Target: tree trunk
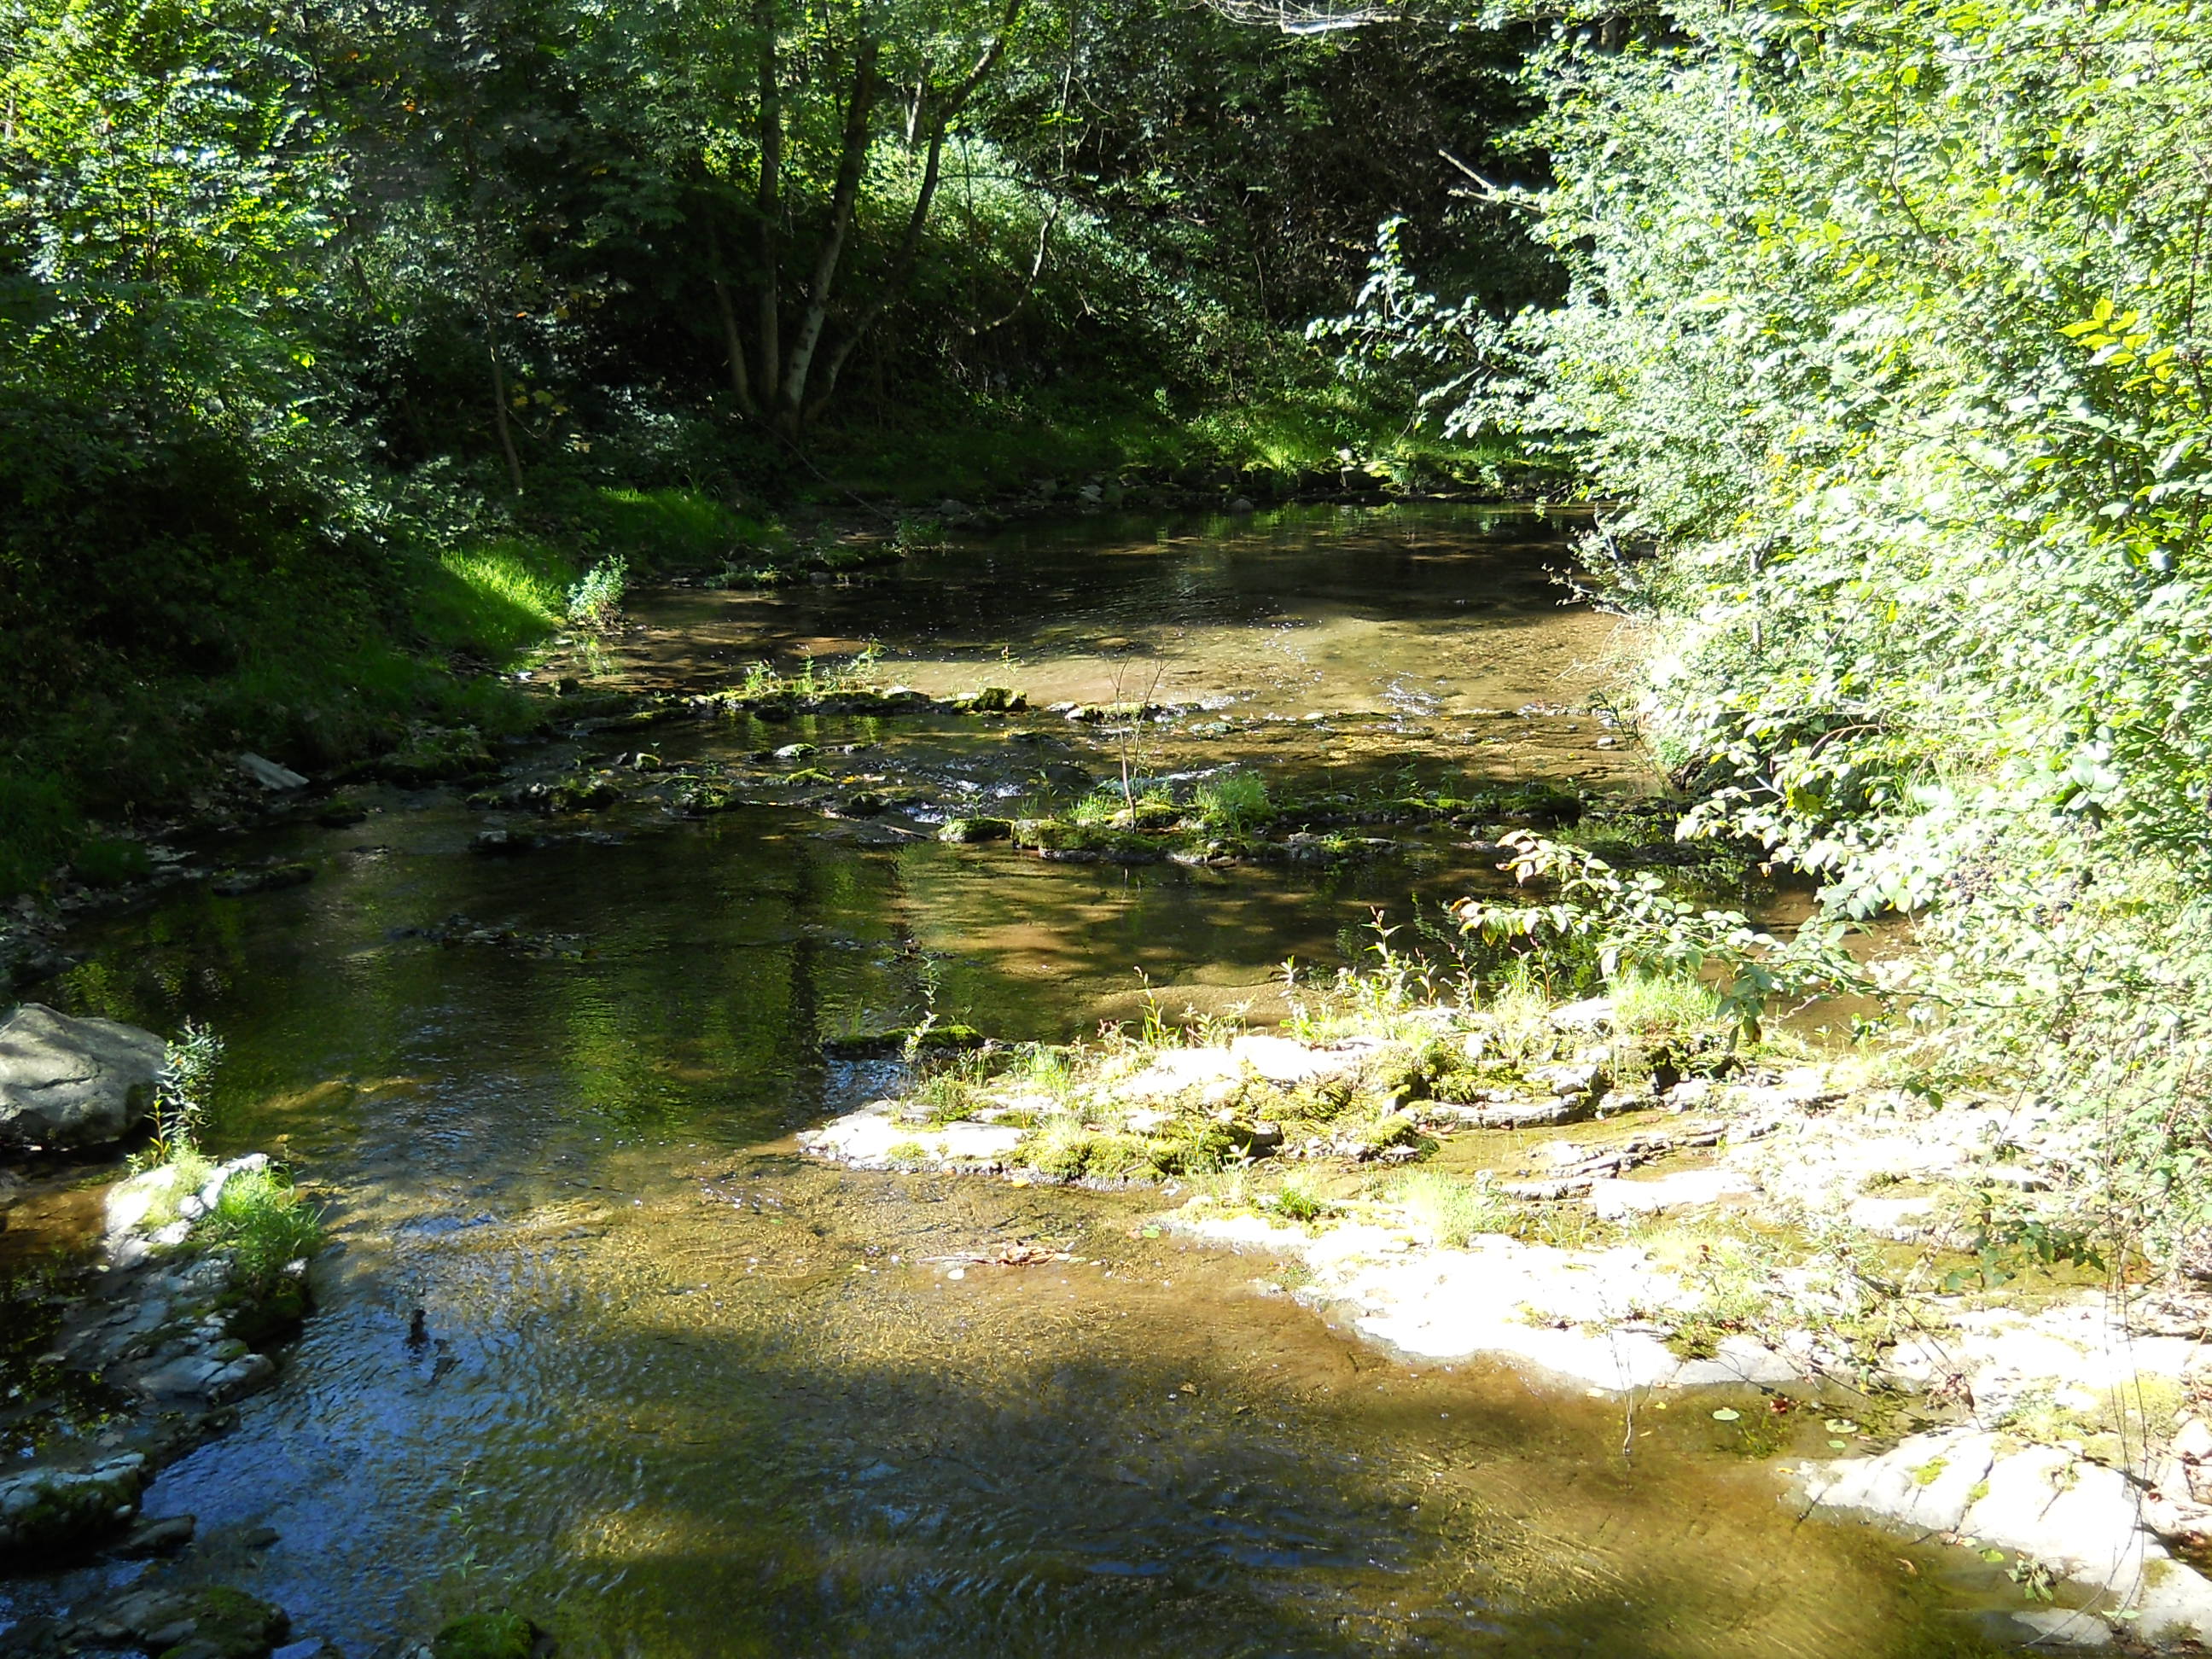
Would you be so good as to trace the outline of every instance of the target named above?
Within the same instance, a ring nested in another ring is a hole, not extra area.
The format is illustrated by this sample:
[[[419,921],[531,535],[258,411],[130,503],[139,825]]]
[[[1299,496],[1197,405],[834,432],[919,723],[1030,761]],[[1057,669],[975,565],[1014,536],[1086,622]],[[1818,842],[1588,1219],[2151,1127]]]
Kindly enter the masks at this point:
[[[830,301],[866,167],[870,137],[870,118],[877,91],[875,70],[880,46],[872,37],[865,36],[856,44],[852,85],[842,134],[839,167],[833,191],[830,220],[819,246],[804,310],[785,368],[776,417],[787,432],[797,432],[807,409],[806,392],[812,362],[827,321]]]
[[[516,497],[525,494],[524,478],[509,418],[507,383],[498,342],[498,333],[494,313],[488,301],[483,307],[486,343],[492,379],[495,430]]]
[[[999,61],[1026,0],[1008,0],[994,37],[960,83],[951,91],[928,125],[928,145],[924,176],[907,224],[878,295],[845,332],[827,361],[818,389],[811,401],[801,401],[806,390],[801,375],[792,405],[793,418],[812,418],[833,395],[840,373],[854,349],[902,291],[911,271],[941,178],[942,152],[952,124]],[[921,117],[923,98],[919,91],[909,125],[909,142]]]
[[[781,176],[783,138],[777,33],[779,20],[776,0],[756,0],[755,20],[760,36],[757,136],[760,151],[759,174],[756,199],[758,243],[759,286],[757,318],[759,344],[759,381],[772,399],[781,378],[779,290],[779,230]]]
[[[757,413],[750,383],[744,345],[722,267],[718,238],[714,230],[715,204],[710,196],[705,208],[710,275],[724,340],[732,390],[741,411],[749,416]]]

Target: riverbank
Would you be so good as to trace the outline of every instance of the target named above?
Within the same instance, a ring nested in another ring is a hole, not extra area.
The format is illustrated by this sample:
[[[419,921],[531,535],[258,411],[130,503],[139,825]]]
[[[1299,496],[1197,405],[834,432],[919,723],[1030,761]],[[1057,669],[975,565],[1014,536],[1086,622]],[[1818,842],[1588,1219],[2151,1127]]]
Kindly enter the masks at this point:
[[[1630,983],[1618,994],[1552,1006],[1532,995],[1434,1006],[1370,981],[1344,981],[1299,1009],[1281,1034],[1175,1028],[1161,1017],[1077,1048],[1014,1049],[928,1062],[920,1085],[799,1136],[809,1155],[854,1167],[1158,1188],[1171,1202],[1154,1226],[1270,1259],[1259,1279],[1415,1365],[1491,1358],[1619,1401],[1632,1440],[1638,1411],[1697,1412],[1775,1470],[1778,1497],[1837,1519],[1862,1518],[2007,1571],[2022,1588],[2021,1633],[2063,1644],[2185,1644],[2212,1636],[2212,1586],[2201,1571],[2212,1540],[2212,1299],[2186,1280],[2104,1274],[2014,1241],[2059,1237],[2082,1140],[2055,1116],[1997,1100],[1949,1100],[1939,1110],[1886,1080],[1881,1053],[1838,1057],[1784,1040],[1747,1049],[1727,1040],[1699,987]]]
[[[454,537],[441,552],[407,550],[378,580],[398,585],[381,606],[363,607],[354,584],[226,621],[239,662],[222,675],[145,665],[66,706],[26,708],[11,750],[15,774],[0,787],[0,902],[135,889],[158,875],[146,843],[257,815],[295,778],[328,787],[384,773],[422,781],[467,775],[467,764],[575,719],[551,702],[557,690],[592,686],[624,596],[657,586],[715,591],[852,582],[948,535],[1114,510],[1244,515],[1296,501],[1370,505],[1472,497],[1304,481],[1302,476],[1172,468],[1026,477],[1019,486],[963,500],[940,494],[920,502],[839,493],[774,514],[741,509],[695,491],[586,489],[501,531]]]

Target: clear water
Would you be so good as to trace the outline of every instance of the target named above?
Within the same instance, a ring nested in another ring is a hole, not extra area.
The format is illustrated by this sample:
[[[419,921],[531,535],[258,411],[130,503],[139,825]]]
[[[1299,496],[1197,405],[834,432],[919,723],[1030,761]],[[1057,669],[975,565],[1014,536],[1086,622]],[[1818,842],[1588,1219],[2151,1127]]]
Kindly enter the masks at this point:
[[[1982,1651],[1971,1614],[1990,1589],[1875,1532],[1799,1521],[1772,1467],[1693,1401],[1637,1413],[1489,1365],[1406,1366],[1263,1285],[1273,1265],[1144,1235],[1161,1198],[823,1170],[796,1157],[790,1133],[890,1085],[886,1068],[824,1064],[821,1038],[938,1010],[1012,1037],[1068,1037],[1131,1010],[1141,967],[1171,1005],[1268,1006],[1278,963],[1340,961],[1347,927],[1473,877],[1449,847],[1342,875],[1061,866],[767,807],[694,822],[617,809],[591,840],[500,861],[466,850],[487,815],[448,793],[382,793],[358,827],[262,831],[238,846],[314,861],[312,885],[237,901],[194,892],[87,929],[64,1000],[166,1030],[195,1014],[229,1043],[214,1141],[279,1151],[328,1206],[335,1246],[315,1267],[320,1306],[275,1389],[244,1403],[240,1427],[161,1475],[149,1509],[198,1516],[203,1543],[180,1570],[246,1583],[356,1656],[479,1604],[512,1602],[554,1630],[566,1655],[1934,1655]],[[749,659],[882,645],[894,676],[938,691],[1006,683],[1050,697],[1219,697],[1243,724],[1212,736],[1160,732],[1148,769],[1251,763],[1283,779],[1564,775],[1643,787],[1580,707],[1613,624],[1560,604],[1542,570],[1565,558],[1559,526],[1536,516],[1431,509],[1161,525],[1102,519],[951,550],[866,587],[651,597],[603,667],[638,684],[726,684]],[[1027,788],[1040,750],[1005,737],[1054,721],[787,725],[775,738],[873,744],[850,763],[991,793]],[[769,740],[744,725],[653,732],[665,753],[708,763]],[[517,931],[526,947],[440,944],[408,933],[455,914]],[[83,1594],[82,1577],[0,1585],[0,1613]],[[1079,1260],[1019,1268],[948,1262],[1018,1241]],[[1060,762],[1109,772],[1111,738],[1052,730]],[[612,754],[615,740],[587,738],[523,763]]]

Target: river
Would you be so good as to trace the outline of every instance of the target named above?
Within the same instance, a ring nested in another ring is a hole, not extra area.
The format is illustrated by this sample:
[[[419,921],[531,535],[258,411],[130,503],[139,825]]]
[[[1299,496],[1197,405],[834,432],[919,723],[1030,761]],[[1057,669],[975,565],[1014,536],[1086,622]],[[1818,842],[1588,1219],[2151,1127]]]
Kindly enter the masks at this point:
[[[772,805],[688,819],[638,803],[523,858],[479,857],[471,842],[501,815],[449,791],[356,790],[362,822],[240,832],[232,855],[306,859],[312,884],[235,900],[196,888],[80,930],[84,963],[44,995],[167,1031],[191,1014],[228,1042],[210,1142],[277,1152],[328,1209],[333,1247],[314,1265],[319,1307],[274,1388],[243,1403],[239,1427],[161,1474],[147,1508],[200,1520],[186,1573],[243,1583],[355,1656],[474,1606],[511,1602],[553,1630],[565,1655],[1212,1656],[1398,1654],[1893,1656],[1977,1652],[1976,1589],[1884,1534],[1798,1519],[1776,1469],[1692,1399],[1637,1412],[1492,1364],[1410,1365],[1332,1327],[1267,1259],[1210,1251],[1146,1225],[1163,1197],[834,1170],[802,1160],[790,1136],[892,1083],[888,1063],[825,1060],[823,1040],[935,1013],[1011,1038],[1066,1039],[1135,1012],[1145,974],[1168,1009],[1271,1016],[1285,957],[1325,969],[1346,960],[1373,909],[1394,921],[1494,874],[1447,833],[1330,872],[1070,864],[933,838],[946,802],[1006,803],[1095,778],[1170,777],[1232,763],[1348,795],[1478,776],[1648,792],[1644,764],[1587,707],[1617,641],[1614,620],[1560,601],[1566,528],[1542,514],[1440,507],[1166,520],[1104,516],[969,539],[860,585],[648,593],[590,663],[611,684],[693,690],[879,646],[884,677],[938,694],[1007,684],[1033,702],[1174,701],[1203,707],[1121,736],[1047,715],[686,723],[647,734],[661,766],[761,766],[763,750],[805,741],[846,787],[917,793],[914,806],[857,817]],[[514,757],[524,770],[633,755],[647,738],[599,731]],[[82,1591],[82,1576],[0,1587],[0,1610]],[[963,1261],[1012,1243],[1072,1259],[1009,1267]]]

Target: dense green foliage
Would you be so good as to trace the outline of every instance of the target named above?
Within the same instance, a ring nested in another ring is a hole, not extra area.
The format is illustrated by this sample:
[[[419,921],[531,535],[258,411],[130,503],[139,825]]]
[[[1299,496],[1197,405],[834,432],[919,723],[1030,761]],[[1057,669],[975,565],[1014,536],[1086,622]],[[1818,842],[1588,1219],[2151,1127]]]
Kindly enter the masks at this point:
[[[2212,867],[2212,576],[2205,540],[2212,473],[2198,292],[2204,273],[2212,13],[2166,0],[2034,8],[1989,0],[1723,5],[1692,0],[1632,29],[1565,31],[1535,66],[1554,187],[1498,196],[1518,204],[1573,273],[1569,301],[1510,320],[1432,298],[1388,246],[1351,333],[1368,360],[1424,362],[1461,428],[1507,428],[1555,449],[1614,507],[1589,550],[1602,592],[1655,623],[1647,733],[1699,800],[1686,830],[1745,835],[1825,879],[1833,910],[1919,914],[1924,948],[1910,976],[1935,1071],[2010,1074],[2033,1093],[2105,1114],[2106,1196],[2172,1241],[2195,1220],[2212,1029],[2212,955],[2204,945]]]
[[[255,8],[228,0],[5,0],[0,6],[0,692],[11,762],[0,777],[0,888],[35,881],[76,842],[80,817],[166,809],[227,749],[256,748],[313,771],[398,742],[423,719],[501,727],[528,717],[478,673],[543,633],[592,559],[719,564],[774,542],[761,520],[806,495],[849,504],[851,490],[920,502],[1136,467],[1225,489],[1370,471],[1400,477],[1470,459],[1407,432],[1406,387],[1342,382],[1303,327],[1348,302],[1370,228],[1385,216],[1484,222],[1459,273],[1507,303],[1547,292],[1549,260],[1494,214],[1456,202],[1444,149],[1485,162],[1491,135],[1521,113],[1510,31],[1279,37],[1176,0],[749,0],[719,8],[550,0]]]

